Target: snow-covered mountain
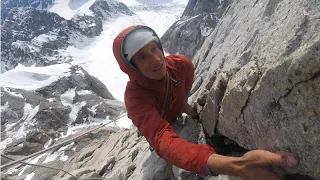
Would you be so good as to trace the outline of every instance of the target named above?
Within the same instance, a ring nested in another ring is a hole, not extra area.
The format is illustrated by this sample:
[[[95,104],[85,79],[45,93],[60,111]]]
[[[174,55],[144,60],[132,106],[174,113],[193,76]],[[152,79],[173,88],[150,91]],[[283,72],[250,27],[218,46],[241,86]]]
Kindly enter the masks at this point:
[[[45,11],[34,10],[29,7],[14,9],[2,25],[2,52],[12,52],[12,46],[20,48],[28,47],[22,60],[31,59],[29,64],[20,61],[0,75],[1,95],[1,151],[11,159],[19,159],[85,132],[100,125],[109,125],[86,135],[62,147],[57,148],[25,161],[66,170],[79,178],[148,179],[169,179],[164,160],[151,151],[145,138],[139,135],[126,116],[114,121],[119,114],[124,115],[123,94],[127,78],[120,70],[113,56],[111,48],[113,39],[124,27],[136,24],[146,24],[154,28],[161,37],[166,32],[161,41],[167,44],[166,48],[172,53],[179,52],[193,56],[192,60],[195,66],[195,80],[189,100],[199,113],[199,121],[186,117],[178,126],[183,127],[184,132],[189,131],[199,143],[207,142],[220,154],[241,156],[246,151],[259,148],[275,152],[290,151],[300,157],[300,165],[295,168],[275,168],[286,179],[303,179],[312,180],[319,179],[320,169],[316,168],[319,164],[319,129],[320,49],[319,18],[320,4],[315,1],[301,0],[266,1],[192,0],[166,0],[162,1],[150,0],[56,0],[52,6],[47,7]],[[3,179],[53,180],[72,179],[71,175],[51,169],[29,166],[16,165],[2,170]],[[236,177],[200,177],[175,167],[173,171],[176,179],[200,179],[215,180],[219,179],[240,180]],[[48,66],[31,58],[39,57],[45,60],[51,60],[52,65]],[[56,58],[48,59],[51,51],[58,53]],[[44,16],[25,17],[25,12]],[[67,63],[62,63],[63,57],[70,57]],[[1,164],[11,161],[1,157]],[[32,26],[41,27],[34,30],[26,22],[30,22]],[[109,8],[116,4],[118,9]],[[42,23],[47,26],[42,27],[37,23]],[[166,29],[177,20],[169,30]],[[34,45],[38,50],[30,49]]]
[[[46,9],[52,5],[54,0],[2,0],[1,3],[1,20],[5,20],[9,12],[13,9],[19,7],[32,7],[37,9],[42,10]]]
[[[102,27],[102,23],[115,14],[121,14],[132,15],[133,13],[123,4],[118,2],[99,0],[95,1],[88,7],[91,14],[86,14],[80,11],[70,19],[65,19],[56,13],[43,10],[39,10],[31,7],[24,7],[12,9],[3,23],[1,27],[2,41],[1,59],[2,61],[1,72],[12,69],[19,64],[30,66],[30,65],[43,66],[60,63],[71,62],[73,59],[65,49],[70,45],[85,38],[92,38],[100,35],[103,30]],[[70,1],[69,6],[77,1]],[[54,4],[52,7],[53,8],[60,4]]]
[[[60,142],[71,134],[82,132],[91,127],[110,122],[126,111],[122,102],[126,83],[129,78],[120,70],[112,52],[112,46],[113,38],[122,30],[130,25],[144,24],[154,28],[160,37],[180,17],[187,3],[186,0],[164,1],[160,3],[156,1],[114,0],[56,0],[44,8],[39,8],[40,4],[36,6],[31,6],[24,4],[13,5],[18,8],[11,8],[1,26],[2,45],[1,54],[1,72],[0,76],[1,96],[1,152],[15,159],[25,156],[46,148],[55,142]],[[67,160],[67,155],[58,152],[53,156],[45,154],[29,161],[32,162],[45,163],[55,158],[63,161]],[[9,169],[5,174],[32,179],[30,167],[22,169],[18,167]],[[111,126],[130,127],[131,121],[126,118],[121,118]],[[108,134],[119,131],[115,128],[107,130]],[[2,163],[8,163],[8,159],[2,158]],[[77,148],[69,157],[76,152],[82,150]]]

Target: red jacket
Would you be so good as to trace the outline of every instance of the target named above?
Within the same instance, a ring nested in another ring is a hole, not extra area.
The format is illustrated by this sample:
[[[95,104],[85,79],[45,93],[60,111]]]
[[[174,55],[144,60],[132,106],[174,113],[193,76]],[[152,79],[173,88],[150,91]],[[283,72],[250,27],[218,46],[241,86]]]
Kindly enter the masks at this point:
[[[163,107],[167,81],[166,79],[159,81],[149,79],[134,70],[125,63],[121,55],[121,44],[124,37],[137,26],[131,26],[120,33],[115,39],[113,45],[113,51],[116,59],[122,71],[128,75],[130,80],[127,84],[125,95],[125,103],[129,117],[133,123],[146,138],[150,145],[157,153],[157,154],[168,162],[183,169],[200,174],[206,174],[206,170],[205,166],[209,156],[215,152],[210,146],[191,143],[178,137],[169,124],[176,120],[177,116],[180,112],[184,98],[185,93],[190,91],[193,82],[194,74],[194,67],[190,59],[181,55],[171,55],[166,57],[166,61],[167,69],[173,79],[177,81],[177,82],[172,81],[172,98],[167,115],[164,120],[160,114]]]

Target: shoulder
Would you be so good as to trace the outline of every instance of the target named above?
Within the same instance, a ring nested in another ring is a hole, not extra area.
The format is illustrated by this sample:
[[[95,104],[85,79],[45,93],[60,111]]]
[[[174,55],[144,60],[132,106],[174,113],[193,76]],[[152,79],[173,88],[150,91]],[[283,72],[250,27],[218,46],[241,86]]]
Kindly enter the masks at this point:
[[[176,66],[174,67],[179,68],[185,69],[194,68],[194,66],[191,59],[186,56],[179,54],[174,54],[176,55],[172,55],[166,56],[167,63],[172,66]]]
[[[192,63],[191,59],[186,56],[179,54],[176,54],[172,55],[166,56],[166,60],[168,61],[172,61],[178,63],[185,63],[183,62],[188,63]]]

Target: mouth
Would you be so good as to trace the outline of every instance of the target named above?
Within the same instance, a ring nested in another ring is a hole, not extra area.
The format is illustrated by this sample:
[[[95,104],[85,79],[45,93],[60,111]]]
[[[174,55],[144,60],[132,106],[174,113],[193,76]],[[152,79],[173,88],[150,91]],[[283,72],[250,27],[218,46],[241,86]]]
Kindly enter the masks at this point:
[[[162,64],[157,68],[152,71],[155,72],[162,68],[164,64]]]

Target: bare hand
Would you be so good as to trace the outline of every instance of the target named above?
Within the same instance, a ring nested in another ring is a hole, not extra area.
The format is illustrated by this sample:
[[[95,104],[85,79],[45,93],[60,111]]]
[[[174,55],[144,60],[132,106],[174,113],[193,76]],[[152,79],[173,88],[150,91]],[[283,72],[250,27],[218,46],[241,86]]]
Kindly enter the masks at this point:
[[[284,166],[293,167],[298,165],[298,159],[294,154],[290,153],[273,153],[268,151],[262,150],[255,150],[247,152],[243,157],[231,157],[223,156],[216,154],[212,154],[209,158],[207,163],[210,170],[213,174],[225,174],[229,175],[238,176],[246,180],[282,180],[282,178],[276,175],[272,170],[272,165],[276,165],[284,167]]]
[[[296,156],[291,153],[273,153],[268,151],[262,150],[253,150],[255,151],[250,151],[243,156],[244,159],[246,159],[246,166],[243,170],[242,173],[244,180],[257,180],[255,179],[264,180],[280,180],[282,179],[273,172],[271,167],[274,165],[285,167],[285,166],[289,167],[293,167],[298,165],[298,161]]]

